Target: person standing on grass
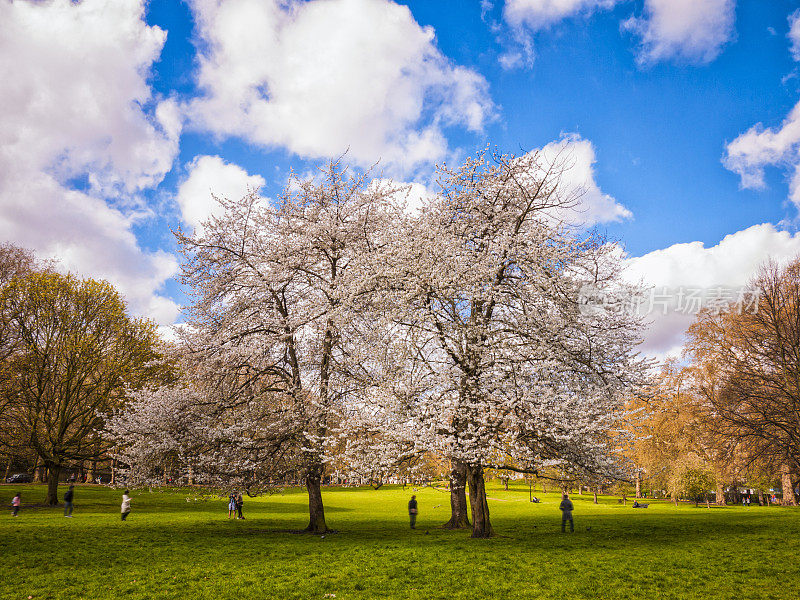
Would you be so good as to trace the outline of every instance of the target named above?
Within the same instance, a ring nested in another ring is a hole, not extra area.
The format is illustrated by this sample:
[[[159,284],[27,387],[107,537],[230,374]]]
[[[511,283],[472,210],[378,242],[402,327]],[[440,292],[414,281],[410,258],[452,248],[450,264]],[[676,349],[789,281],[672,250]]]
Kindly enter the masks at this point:
[[[68,489],[64,495],[64,517],[72,517],[73,507],[74,485],[70,485]]]
[[[566,522],[569,521],[570,527],[570,532],[574,532],[574,525],[572,513],[574,509],[573,503],[569,498],[568,494],[564,493],[559,508],[562,512],[562,518],[561,529],[563,534],[565,532]]]
[[[21,492],[17,492],[17,494],[13,497],[12,502],[12,516],[17,518],[21,503]]]
[[[232,491],[229,496],[229,502],[228,506],[229,514],[228,519],[235,515],[236,507],[236,492]]]
[[[410,520],[410,528],[415,530],[415,525],[418,511],[417,504],[416,496],[412,495],[410,500],[408,504],[408,509]]]
[[[121,512],[121,520],[124,522],[131,511],[131,499],[129,495],[129,491],[125,490],[122,497]]]
[[[238,513],[237,519],[245,520],[242,512],[243,504],[243,496],[240,490],[236,495],[235,502],[236,509]]]

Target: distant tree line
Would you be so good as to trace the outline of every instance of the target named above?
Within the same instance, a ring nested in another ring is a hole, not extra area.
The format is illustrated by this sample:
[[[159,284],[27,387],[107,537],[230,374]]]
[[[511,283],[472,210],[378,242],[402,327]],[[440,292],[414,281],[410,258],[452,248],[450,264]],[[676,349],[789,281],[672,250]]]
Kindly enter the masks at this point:
[[[738,502],[741,488],[757,490],[757,502],[764,503],[766,490],[775,490],[785,506],[797,506],[796,491],[800,470],[800,259],[785,266],[767,262],[748,286],[757,294],[757,302],[748,310],[733,302],[716,310],[703,310],[689,329],[682,359],[668,360],[656,377],[652,393],[634,403],[640,414],[629,423],[635,440],[629,451],[640,478],[646,478],[648,487],[667,490],[676,498],[681,494],[706,496],[713,488],[716,503]],[[700,493],[695,482],[703,480],[707,488]]]

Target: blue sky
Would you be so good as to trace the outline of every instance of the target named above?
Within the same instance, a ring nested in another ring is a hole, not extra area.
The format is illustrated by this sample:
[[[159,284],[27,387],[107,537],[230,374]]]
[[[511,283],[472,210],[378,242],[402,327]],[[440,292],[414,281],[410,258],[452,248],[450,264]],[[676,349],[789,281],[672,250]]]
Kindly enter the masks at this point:
[[[301,173],[349,148],[348,159],[362,166],[379,159],[381,172],[426,193],[435,161],[456,161],[488,143],[513,153],[570,148],[576,160],[571,183],[585,188],[588,222],[621,243],[632,276],[655,286],[742,286],[768,256],[784,262],[800,252],[797,230],[800,189],[800,133],[800,37],[799,2],[751,0],[426,0],[395,3],[388,0],[188,0],[0,1],[0,170],[0,237],[58,259],[66,270],[111,280],[126,294],[133,312],[150,316],[164,326],[180,320],[179,306],[186,300],[174,278],[179,259],[170,229],[194,226],[214,208],[209,194],[237,195],[253,184],[268,198],[281,191],[290,167]],[[690,315],[656,318],[644,350],[659,357],[676,350]]]

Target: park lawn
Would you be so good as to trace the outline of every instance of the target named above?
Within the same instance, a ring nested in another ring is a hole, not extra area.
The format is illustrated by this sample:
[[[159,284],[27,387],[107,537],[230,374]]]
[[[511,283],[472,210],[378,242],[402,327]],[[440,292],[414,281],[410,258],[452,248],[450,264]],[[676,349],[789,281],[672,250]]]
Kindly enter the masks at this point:
[[[305,490],[293,489],[270,496],[245,499],[245,521],[227,520],[227,500],[219,497],[203,499],[199,490],[132,490],[132,512],[127,523],[119,520],[120,491],[97,486],[76,486],[74,519],[64,519],[62,509],[31,505],[44,499],[44,486],[0,486],[0,599],[159,599],[296,598],[300,599],[457,598],[678,598],[727,599],[739,597],[781,599],[800,598],[800,510],[753,507],[707,508],[655,502],[647,509],[633,509],[603,495],[595,506],[590,496],[574,495],[576,533],[560,534],[559,495],[538,493],[541,504],[529,504],[527,487],[489,488],[490,508],[497,538],[473,541],[465,531],[448,531],[437,528],[449,517],[449,494],[430,488],[323,488],[328,526],[339,531],[323,537],[292,533],[307,523]],[[416,532],[408,528],[406,504],[411,493],[417,493],[420,512]],[[10,499],[17,490],[24,492],[21,516],[10,518]]]

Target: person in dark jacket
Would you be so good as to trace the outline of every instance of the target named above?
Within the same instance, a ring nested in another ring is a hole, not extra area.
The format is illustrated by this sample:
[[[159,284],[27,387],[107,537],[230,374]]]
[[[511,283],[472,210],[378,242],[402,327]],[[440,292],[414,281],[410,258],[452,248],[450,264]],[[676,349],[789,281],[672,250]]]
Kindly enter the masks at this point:
[[[562,533],[565,532],[566,522],[569,521],[570,527],[570,531],[574,533],[574,526],[572,512],[574,508],[573,504],[569,498],[568,494],[565,493],[559,507],[562,512],[562,520],[561,527]]]
[[[410,525],[411,529],[415,529],[415,525],[418,511],[417,504],[416,496],[413,494],[408,504],[408,509],[410,520]]]
[[[243,496],[240,490],[236,495],[235,501],[235,505],[238,513],[237,519],[245,519],[242,512],[243,504]]]
[[[74,485],[70,485],[68,489],[64,495],[64,517],[72,517],[73,507]]]

